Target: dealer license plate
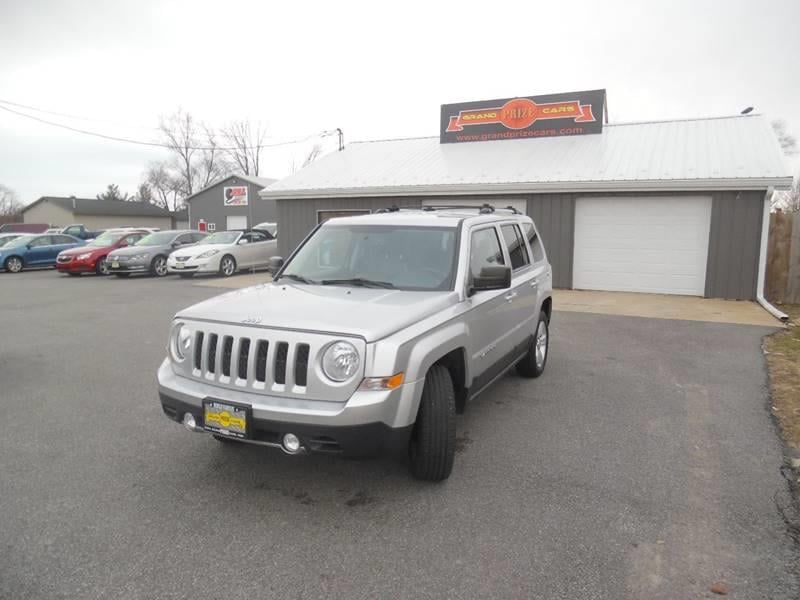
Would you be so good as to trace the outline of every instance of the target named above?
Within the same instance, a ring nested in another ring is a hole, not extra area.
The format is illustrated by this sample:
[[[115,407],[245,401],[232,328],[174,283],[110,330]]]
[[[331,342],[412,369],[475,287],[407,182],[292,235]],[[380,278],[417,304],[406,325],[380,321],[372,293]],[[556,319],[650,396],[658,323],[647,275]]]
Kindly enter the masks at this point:
[[[111,268],[115,268],[113,269],[119,268],[119,262],[115,260],[111,262]]]
[[[207,399],[204,403],[204,429],[211,432],[238,438],[248,438],[251,407],[246,405]]]

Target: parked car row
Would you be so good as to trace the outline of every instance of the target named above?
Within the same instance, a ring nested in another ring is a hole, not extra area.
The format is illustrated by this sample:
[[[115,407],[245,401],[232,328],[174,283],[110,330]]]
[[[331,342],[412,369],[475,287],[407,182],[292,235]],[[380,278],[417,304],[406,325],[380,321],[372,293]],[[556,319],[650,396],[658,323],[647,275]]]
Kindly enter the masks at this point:
[[[256,229],[216,232],[212,234],[193,230],[154,231],[143,228],[124,228],[107,230],[88,242],[77,237],[61,233],[53,234],[0,234],[0,264],[8,273],[17,273],[27,268],[55,266],[57,271],[73,276],[89,273],[127,277],[133,274],[148,274],[159,278],[175,272],[186,279],[198,273],[209,274],[216,273],[228,277],[243,269],[267,267],[270,258],[277,253],[277,229],[271,231]]]

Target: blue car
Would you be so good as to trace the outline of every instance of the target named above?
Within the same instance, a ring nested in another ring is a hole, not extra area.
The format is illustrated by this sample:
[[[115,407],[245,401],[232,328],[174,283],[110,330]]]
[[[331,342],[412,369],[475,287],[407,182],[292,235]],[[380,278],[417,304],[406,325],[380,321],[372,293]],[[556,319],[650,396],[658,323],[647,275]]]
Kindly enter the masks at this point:
[[[18,273],[25,268],[40,267],[51,267],[55,265],[58,254],[64,250],[85,245],[85,241],[66,234],[36,234],[34,235],[23,235],[0,247],[0,263],[7,272]]]

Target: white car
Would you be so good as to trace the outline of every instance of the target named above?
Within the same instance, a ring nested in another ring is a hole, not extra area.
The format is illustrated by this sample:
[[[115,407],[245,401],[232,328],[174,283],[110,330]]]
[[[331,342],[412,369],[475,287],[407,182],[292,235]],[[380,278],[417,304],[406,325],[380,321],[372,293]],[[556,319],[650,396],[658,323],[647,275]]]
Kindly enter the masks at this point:
[[[274,237],[277,238],[277,234],[278,224],[274,222],[263,222],[254,226],[253,229],[257,230],[266,231]]]
[[[168,273],[176,273],[183,277],[190,277],[197,273],[217,273],[228,278],[241,269],[267,267],[271,257],[277,254],[277,240],[266,231],[247,230],[245,231],[232,231],[216,232],[190,247],[175,250],[167,259]]]

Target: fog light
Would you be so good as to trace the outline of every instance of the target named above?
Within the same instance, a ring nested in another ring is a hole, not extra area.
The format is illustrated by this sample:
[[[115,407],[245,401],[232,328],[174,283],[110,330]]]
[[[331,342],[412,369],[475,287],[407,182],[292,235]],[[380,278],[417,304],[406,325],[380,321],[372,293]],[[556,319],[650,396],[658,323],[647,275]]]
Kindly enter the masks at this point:
[[[183,424],[187,430],[192,431],[196,431],[196,419],[192,414],[187,412],[183,417]]]
[[[297,453],[301,447],[301,443],[298,437],[292,433],[288,433],[283,436],[282,442],[282,446],[285,451],[291,454]]]

